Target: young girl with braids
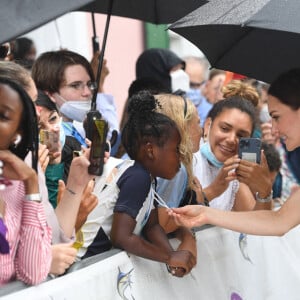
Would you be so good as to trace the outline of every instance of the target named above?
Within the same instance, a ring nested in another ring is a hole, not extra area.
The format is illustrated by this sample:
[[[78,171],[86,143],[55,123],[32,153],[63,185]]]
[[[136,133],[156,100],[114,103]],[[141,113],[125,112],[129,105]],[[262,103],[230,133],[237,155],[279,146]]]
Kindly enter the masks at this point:
[[[86,257],[108,250],[112,246],[123,249],[132,254],[167,264],[169,271],[175,276],[181,277],[188,273],[196,263],[195,257],[187,250],[174,251],[171,246],[165,233],[159,224],[155,200],[158,198],[155,191],[156,177],[171,179],[175,176],[180,167],[180,157],[179,148],[181,139],[180,134],[175,122],[165,115],[155,111],[159,104],[149,92],[143,91],[133,96],[130,100],[128,110],[129,118],[122,132],[122,142],[131,160],[125,161],[117,166],[117,171],[113,177],[113,182],[108,182],[101,188],[101,178],[97,178],[94,191],[101,200],[88,217],[87,221],[82,228],[85,244],[83,249],[79,250],[79,255]],[[104,219],[99,216],[104,213],[105,206],[111,206]],[[104,204],[107,193],[110,204]],[[93,236],[89,236],[94,229]]]

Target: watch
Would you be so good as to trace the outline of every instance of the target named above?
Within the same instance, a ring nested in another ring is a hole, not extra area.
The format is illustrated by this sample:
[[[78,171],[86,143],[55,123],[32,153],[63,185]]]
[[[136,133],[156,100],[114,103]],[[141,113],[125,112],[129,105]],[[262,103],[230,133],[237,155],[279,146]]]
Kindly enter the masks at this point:
[[[260,197],[258,192],[256,192],[255,197],[256,201],[260,202],[261,203],[269,203],[273,198],[273,191],[271,190],[270,194],[266,197],[264,198]]]
[[[25,196],[25,200],[30,201],[41,202],[42,200],[41,195],[38,193],[34,194],[26,194]]]

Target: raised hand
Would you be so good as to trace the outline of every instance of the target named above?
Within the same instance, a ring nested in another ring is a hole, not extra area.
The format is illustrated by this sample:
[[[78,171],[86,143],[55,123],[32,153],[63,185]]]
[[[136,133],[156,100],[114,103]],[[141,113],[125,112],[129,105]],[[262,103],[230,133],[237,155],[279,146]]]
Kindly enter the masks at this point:
[[[279,137],[277,133],[272,133],[272,124],[270,122],[266,122],[261,124],[262,140],[269,144],[274,144],[275,146],[279,139]]]
[[[90,163],[89,160],[90,149],[86,148],[82,150],[82,155],[73,159],[70,167],[68,179],[67,183],[67,187],[77,193],[82,193],[85,188],[90,180],[94,178],[94,176],[89,174],[88,171],[88,167]]]
[[[266,158],[262,149],[261,154],[261,160],[260,164],[255,163],[244,160],[241,160],[237,169],[236,170],[237,178],[240,182],[245,183],[249,187],[253,194],[257,192],[259,193],[260,197],[267,197],[270,193],[272,188],[272,184],[269,170]]]
[[[89,214],[97,205],[98,204],[98,200],[97,196],[93,193],[95,182],[94,180],[90,180],[85,189],[82,195],[82,199],[80,204],[79,211],[77,217],[75,226],[75,230],[78,231],[86,221]]]
[[[198,203],[204,203],[204,201],[202,191],[202,187],[200,183],[200,182],[196,176],[194,176],[193,181],[193,185],[192,189],[195,191],[196,195],[196,199]]]
[[[99,81],[98,91],[99,93],[103,93],[104,91],[104,87],[103,89],[105,79],[109,74],[109,70],[107,66],[107,60],[105,59],[104,58],[101,72],[100,83]],[[96,78],[99,61],[100,52],[98,51],[96,52],[95,52],[93,57],[91,61],[91,67],[92,67],[95,78]]]
[[[237,155],[235,155],[225,161],[223,166],[220,170],[213,182],[207,187],[203,188],[208,199],[211,200],[219,196],[220,195],[227,189],[230,182],[231,181],[237,178],[236,176],[235,169],[239,166],[240,160]]]

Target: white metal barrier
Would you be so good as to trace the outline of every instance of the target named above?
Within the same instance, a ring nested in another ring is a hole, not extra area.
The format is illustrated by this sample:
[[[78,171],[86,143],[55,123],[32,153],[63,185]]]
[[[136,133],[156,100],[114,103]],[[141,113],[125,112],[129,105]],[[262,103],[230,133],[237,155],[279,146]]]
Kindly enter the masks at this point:
[[[43,283],[37,286],[26,288],[6,295],[0,298],[6,300],[33,299],[68,299],[72,300],[81,299],[105,299],[110,300],[114,299],[159,300],[163,299],[240,300],[280,300],[284,299],[295,300],[300,299],[300,227],[295,228],[283,237],[270,237],[244,236],[234,232],[215,227],[196,232],[198,251],[198,263],[191,273],[183,278],[177,278],[170,275],[167,271],[165,265],[128,254],[123,251],[114,250],[74,265],[72,272],[63,276]],[[178,241],[172,240],[173,245]]]

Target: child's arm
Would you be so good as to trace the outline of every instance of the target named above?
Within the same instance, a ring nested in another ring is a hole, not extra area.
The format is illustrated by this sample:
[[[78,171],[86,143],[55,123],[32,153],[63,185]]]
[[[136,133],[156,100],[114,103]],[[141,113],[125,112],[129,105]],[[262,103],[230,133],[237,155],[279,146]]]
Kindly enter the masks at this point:
[[[148,241],[139,236],[138,236],[133,233],[136,223],[132,217],[125,213],[114,213],[114,215],[111,233],[111,239],[113,246],[124,250],[135,255],[168,264],[173,267],[180,267],[185,269],[186,273],[194,266],[195,260],[192,254],[188,251],[174,251],[169,243],[167,236],[157,222],[157,214],[155,209],[151,214],[147,223],[143,231]]]
[[[175,237],[181,242],[177,249],[178,250],[187,250],[193,254],[195,258],[196,261],[197,259],[197,246],[196,239],[193,234],[188,228],[184,227],[179,227],[175,232]]]
[[[161,247],[156,246],[158,245],[153,244],[139,236],[134,234],[133,232],[136,225],[136,221],[132,217],[125,213],[119,213],[114,213],[112,228],[111,233],[111,240],[114,247],[120,248],[125,250],[135,255],[165,263],[168,261],[170,252],[172,251],[172,249],[165,234],[163,232],[160,226],[157,231],[158,236],[156,239],[161,241]]]
[[[177,250],[187,250],[191,252],[194,256],[196,259],[197,257],[197,248],[196,241],[192,233],[188,228],[179,226],[175,223],[174,219],[167,214],[167,210],[163,207],[159,207],[158,209],[159,223],[160,225],[166,233],[169,233],[174,232],[175,234],[175,238],[177,238],[181,242]]]

